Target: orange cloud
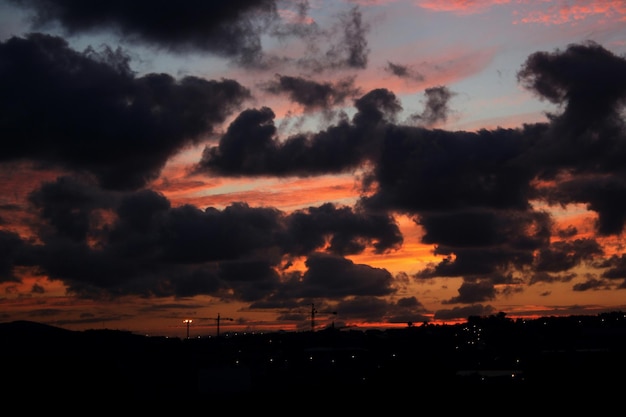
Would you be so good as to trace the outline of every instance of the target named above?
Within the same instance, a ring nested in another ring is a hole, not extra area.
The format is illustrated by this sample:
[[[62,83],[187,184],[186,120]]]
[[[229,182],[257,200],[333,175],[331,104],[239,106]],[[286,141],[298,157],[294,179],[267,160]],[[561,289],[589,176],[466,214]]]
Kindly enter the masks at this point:
[[[36,239],[36,234],[32,232],[31,227],[35,219],[32,213],[27,206],[28,195],[41,186],[42,182],[50,182],[55,181],[58,176],[62,175],[62,172],[58,170],[35,168],[33,164],[24,162],[4,162],[0,167],[0,230],[4,230],[17,233],[23,238],[32,238]]]

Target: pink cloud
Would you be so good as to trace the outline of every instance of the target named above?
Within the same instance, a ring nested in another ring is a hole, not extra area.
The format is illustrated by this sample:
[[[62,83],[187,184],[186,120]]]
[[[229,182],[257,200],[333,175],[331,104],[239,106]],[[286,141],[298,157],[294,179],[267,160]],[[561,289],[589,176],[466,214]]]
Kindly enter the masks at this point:
[[[626,21],[626,4],[622,0],[604,1],[581,1],[567,1],[549,2],[549,6],[544,9],[537,9],[526,12],[519,13],[525,16],[518,21],[524,23],[561,24],[574,23],[591,18],[598,18],[615,21]]]
[[[380,73],[384,63],[378,62],[379,71],[370,71],[360,74],[356,84],[364,91],[369,91],[376,88],[386,88],[398,95],[421,92],[430,87],[450,84],[471,76],[481,71],[487,67],[497,52],[497,48],[487,48],[477,49],[464,45],[458,45],[437,55],[433,55],[426,62],[422,59],[394,63],[404,65],[420,75],[422,80],[402,78],[388,74],[381,77]],[[421,50],[423,46],[411,45],[391,51],[391,56],[411,57],[416,55],[414,51]]]
[[[425,0],[415,2],[419,7],[430,10],[440,12],[454,12],[460,14],[474,14],[483,12],[495,5],[509,4],[511,0]]]
[[[617,21],[626,21],[626,3],[621,0],[597,0],[593,1],[573,0],[550,1],[504,0],[417,0],[416,5],[424,9],[439,12],[449,12],[466,15],[482,13],[495,6],[512,5],[515,9],[512,15],[523,16],[513,23],[531,23],[558,24],[573,23],[594,17]]]

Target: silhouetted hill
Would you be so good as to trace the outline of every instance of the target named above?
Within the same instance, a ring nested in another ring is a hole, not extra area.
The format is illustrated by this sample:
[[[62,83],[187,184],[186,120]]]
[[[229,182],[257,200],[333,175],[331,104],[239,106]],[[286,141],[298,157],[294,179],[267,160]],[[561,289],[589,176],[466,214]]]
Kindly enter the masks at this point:
[[[33,335],[52,335],[54,334],[59,335],[63,333],[67,334],[71,332],[71,331],[57,327],[32,321],[20,320],[6,323],[0,323],[0,333],[4,336],[18,336],[25,337]]]
[[[143,393],[179,392],[184,386],[179,382],[191,379],[186,375],[181,375],[182,370],[173,364],[182,342],[178,339],[149,338],[122,331],[104,330],[72,331],[34,322],[21,321],[0,324],[0,341],[3,353],[12,359],[5,368],[3,376],[8,383],[4,393],[31,393],[70,395],[86,399],[113,395],[114,399],[134,398]]]

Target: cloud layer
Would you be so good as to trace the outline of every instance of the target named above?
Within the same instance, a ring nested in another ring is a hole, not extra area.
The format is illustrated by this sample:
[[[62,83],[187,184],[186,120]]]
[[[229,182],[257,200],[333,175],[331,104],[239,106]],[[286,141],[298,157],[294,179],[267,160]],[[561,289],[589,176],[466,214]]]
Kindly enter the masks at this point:
[[[605,240],[622,236],[626,219],[626,193],[624,105],[626,101],[626,59],[591,41],[530,55],[516,74],[521,87],[556,107],[545,122],[510,128],[452,131],[434,127],[448,118],[453,91],[443,85],[426,88],[423,110],[402,121],[402,100],[387,87],[362,91],[352,75],[325,81],[303,74],[276,74],[258,85],[265,94],[285,98],[309,113],[321,112],[327,126],[281,135],[273,108],[252,105],[253,89],[234,79],[177,78],[166,73],[137,74],[131,70],[131,57],[120,48],[74,50],[62,36],[36,32],[0,41],[0,133],[4,146],[0,158],[3,171],[22,164],[34,173],[55,171],[55,177],[33,187],[25,202],[0,206],[0,283],[22,282],[24,272],[62,283],[74,297],[106,300],[129,295],[154,298],[207,296],[245,303],[252,309],[286,311],[316,302],[342,311],[344,320],[407,322],[493,313],[490,303],[510,292],[542,282],[571,282],[583,267],[591,272],[571,290],[626,289],[625,256],[606,249]],[[229,57],[242,67],[259,69],[282,60],[262,48],[261,36],[298,38],[309,47],[306,54],[290,61],[301,70],[365,69],[369,62],[368,25],[357,6],[338,16],[342,28],[321,28],[307,18],[308,2],[297,2],[288,15],[281,1],[184,2],[149,8],[147,2],[105,2],[95,5],[55,0],[10,1],[34,13],[35,29],[59,24],[66,36],[108,30],[135,42],[182,53],[190,50]],[[172,158],[195,145],[203,148],[202,155],[187,168],[194,178],[290,178],[353,173],[361,188],[355,206],[326,203],[290,212],[234,200],[224,208],[177,205],[150,187]],[[438,261],[409,276],[354,261],[362,254],[386,255],[400,249],[405,241],[395,216],[407,215],[422,232],[421,244],[431,245]],[[400,292],[407,280],[418,283],[437,278],[461,278],[457,296],[441,301],[453,308],[429,312],[417,298]],[[545,208],[583,205],[597,217],[593,235],[581,235],[575,227],[564,226]],[[424,78],[402,64],[388,62],[387,73],[420,81]],[[323,50],[312,50],[312,42],[333,33],[338,40]],[[14,222],[18,211],[28,220],[28,237]]]

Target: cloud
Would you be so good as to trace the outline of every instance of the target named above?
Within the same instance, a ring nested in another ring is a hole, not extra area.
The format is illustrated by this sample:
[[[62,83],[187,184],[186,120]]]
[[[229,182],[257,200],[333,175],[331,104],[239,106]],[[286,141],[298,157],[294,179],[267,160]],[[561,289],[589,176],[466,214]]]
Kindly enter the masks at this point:
[[[354,115],[352,124],[344,121],[326,130],[310,134],[298,134],[281,141],[277,136],[277,130],[273,122],[275,115],[271,108],[248,109],[241,113],[230,125],[217,146],[206,146],[201,159],[193,171],[232,176],[305,176],[347,172],[357,168],[369,160],[377,157],[381,136],[377,134],[377,126],[395,119],[401,108],[399,101],[392,92],[384,89],[376,89],[353,101],[358,112]]]
[[[366,323],[380,323],[381,319],[390,323],[397,323],[410,324],[429,321],[431,312],[426,309],[415,297],[402,297],[395,301],[390,301],[381,297],[367,296],[344,299],[335,306],[339,317],[360,317]]]
[[[364,69],[367,65],[369,50],[366,38],[369,26],[364,20],[359,6],[354,4],[348,11],[339,13],[336,23],[327,28],[322,28],[308,14],[310,7],[307,1],[259,0],[249,0],[233,2],[208,2],[200,0],[171,1],[161,2],[156,8],[153,2],[141,0],[129,4],[119,1],[107,2],[97,6],[85,7],[81,4],[56,0],[7,0],[30,14],[30,22],[33,30],[42,30],[58,26],[67,37],[98,33],[104,33],[115,36],[121,41],[133,45],[142,45],[177,55],[193,53],[208,53],[229,59],[233,64],[252,69],[267,69],[280,65],[292,63],[302,68],[318,71],[347,68]],[[307,52],[305,56],[298,57],[282,56],[264,50],[264,37],[281,42],[288,38],[301,40],[305,43]],[[319,49],[318,44],[328,45],[325,49]]]
[[[17,233],[1,230],[0,231],[0,253],[2,256],[0,262],[0,282],[4,283],[9,282],[20,282],[20,278],[14,273],[14,265],[21,262],[21,255],[24,245],[21,238]]]
[[[606,269],[602,274],[602,278],[614,280],[619,280],[626,279],[626,255],[612,255],[611,257],[604,260],[599,266]]]
[[[348,97],[352,97],[358,94],[359,90],[354,85],[354,78],[348,78],[334,83],[330,82],[319,82],[303,78],[277,74],[275,80],[269,82],[262,86],[265,91],[278,95],[285,94],[293,101],[303,106],[305,111],[322,110],[329,110],[338,105],[342,105]]]
[[[110,1],[88,6],[78,3],[55,0],[12,0],[13,3],[34,13],[32,21],[35,29],[40,29],[52,24],[59,24],[67,35],[87,33],[98,31],[112,31],[127,41],[145,43],[174,52],[187,52],[191,50],[207,51],[230,57],[237,57],[243,62],[253,61],[261,52],[261,34],[267,21],[271,21],[278,18],[276,0],[249,0],[234,2],[209,2],[198,0],[187,0],[180,2],[162,2],[156,5],[152,2],[140,0],[130,3],[119,1]]]
[[[103,187],[114,189],[129,189],[141,187],[157,177],[168,159],[187,146],[197,143],[213,130],[214,124],[222,122],[250,96],[249,91],[234,80],[208,80],[190,76],[177,80],[166,74],[149,74],[137,78],[128,68],[127,59],[122,52],[105,48],[101,54],[91,49],[81,53],[71,49],[64,39],[44,34],[31,34],[24,38],[13,37],[0,44],[0,60],[4,63],[0,69],[0,110],[3,114],[0,124],[0,130],[6,144],[0,160],[6,162],[26,158],[61,168],[95,176]]]
[[[309,297],[326,298],[342,298],[348,296],[376,296],[389,295],[392,291],[391,287],[392,277],[390,273],[383,269],[371,267],[367,265],[358,265],[347,259],[335,255],[312,253],[306,260],[307,271],[302,275],[303,289]]]
[[[604,20],[611,20],[624,21],[626,14],[626,7],[622,1],[616,0],[611,1],[593,1],[581,2],[573,4],[567,4],[567,2],[560,2],[545,10],[537,9],[528,11],[520,21],[524,23],[562,24],[570,23],[575,24],[583,20],[595,17],[599,17]]]
[[[298,291],[313,296],[332,274],[338,289],[347,294],[388,294],[393,276],[386,270],[355,264],[342,257],[361,253],[372,246],[380,253],[398,249],[402,242],[400,231],[391,216],[360,212],[348,207],[337,207],[331,204],[297,211],[288,214],[269,207],[251,207],[244,203],[233,203],[222,210],[211,208],[205,210],[189,205],[173,207],[164,196],[147,189],[134,192],[107,191],[72,177],[62,177],[51,183],[47,183],[31,194],[30,202],[39,214],[41,242],[25,241],[13,232],[0,233],[0,251],[3,261],[0,267],[2,281],[14,281],[17,277],[13,273],[14,267],[36,267],[39,273],[64,283],[70,293],[87,298],[109,298],[128,294],[161,297],[171,296],[184,297],[204,294],[234,300],[254,301],[282,294],[280,270],[295,258],[307,256],[308,271],[302,276],[306,285],[297,284]]]
[[[60,172],[59,177],[35,187],[24,206],[8,204],[3,213],[22,210],[31,214],[35,239],[7,230],[0,231],[0,281],[18,283],[24,270],[64,283],[70,293],[87,298],[112,298],[131,294],[149,297],[186,297],[205,295],[228,301],[242,301],[259,308],[300,306],[317,297],[348,312],[372,308],[371,320],[421,321],[428,313],[418,299],[400,295],[390,272],[351,260],[367,252],[383,255],[400,248],[404,239],[393,216],[406,215],[420,228],[421,244],[432,246],[435,262],[411,275],[418,280],[445,277],[464,279],[457,296],[444,300],[444,304],[464,304],[465,308],[436,312],[435,318],[492,312],[492,307],[480,305],[506,293],[498,285],[572,280],[578,267],[593,265],[606,269],[599,277],[591,276],[575,290],[624,285],[623,262],[620,257],[598,262],[605,255],[597,238],[579,238],[575,228],[562,225],[538,206],[580,204],[597,213],[596,233],[601,236],[621,235],[626,217],[624,119],[626,60],[593,43],[573,44],[564,50],[531,54],[519,72],[519,84],[558,107],[544,123],[471,132],[434,129],[450,112],[448,105],[453,93],[444,85],[425,89],[425,110],[416,116],[417,125],[398,122],[403,104],[390,89],[376,88],[362,94],[351,77],[338,82],[321,82],[312,77],[280,74],[263,86],[268,93],[286,96],[309,111],[352,105],[353,113],[322,129],[281,138],[271,107],[243,108],[252,93],[234,79],[208,80],[192,76],[176,79],[166,74],[135,75],[130,69],[128,56],[120,49],[74,51],[63,38],[35,33],[22,38],[14,37],[0,44],[0,132],[6,140],[0,161],[7,165],[28,162]],[[361,193],[354,207],[325,204],[285,212],[272,207],[230,201],[223,209],[174,204],[163,195],[147,188],[173,156],[192,145],[205,147],[191,174],[200,177],[308,177],[352,173],[361,181]],[[257,9],[273,18],[273,2],[243,2],[235,6],[202,6],[200,16],[212,7],[224,13],[209,34],[176,25],[167,39],[151,36],[152,15],[126,21],[116,3],[107,4],[112,17],[103,25],[112,25],[144,42],[199,48],[232,56],[259,53],[249,13]],[[364,69],[368,62],[367,26],[358,8],[352,8],[343,18],[338,41],[298,62],[309,69],[322,62],[324,69]],[[26,2],[40,11],[42,22],[58,21],[74,32],[99,27],[88,10],[76,15],[62,2]],[[280,36],[304,36],[308,40],[328,35],[307,21],[303,7],[297,25]],[[199,41],[206,35],[215,42],[234,18],[232,50]],[[411,75],[410,68],[390,63],[389,70],[399,76]],[[304,261],[303,270],[292,266]]]
[[[537,52],[530,55],[518,74],[518,79],[523,86],[538,95],[540,99],[544,99],[564,107],[563,113],[558,116],[559,125],[571,126],[575,129],[603,127],[597,124],[615,122],[625,102],[626,82],[620,76],[626,68],[626,61],[623,57],[617,56],[594,42],[588,41],[580,44],[571,44],[564,50],[557,50],[553,52]]]
[[[513,16],[522,16],[515,22],[528,23],[559,24],[577,24],[583,20],[598,17],[605,21],[623,21],[626,14],[626,7],[622,1],[616,0],[605,1],[601,0],[578,2],[561,1],[553,2],[547,7],[538,7],[536,3],[531,2],[504,0],[478,0],[474,1],[458,0],[418,0],[417,5],[422,8],[438,12],[452,12],[462,15],[469,15],[482,13],[493,7],[502,6],[509,6]]]
[[[623,159],[624,124],[619,116],[626,96],[621,78],[626,61],[593,43],[569,46],[565,51],[532,54],[519,72],[520,82],[526,87],[561,106],[562,113],[550,115],[550,123],[527,124],[520,128],[451,132],[397,124],[395,116],[401,108],[393,93],[384,89],[373,90],[354,101],[356,112],[351,121],[346,120],[321,132],[281,139],[276,136],[271,109],[253,110],[241,115],[221,139],[218,147],[206,148],[199,169],[231,175],[312,175],[359,168],[366,169],[362,185],[372,187],[370,194],[362,197],[359,204],[367,209],[400,212],[412,216],[424,231],[422,243],[435,245],[435,254],[444,257],[440,263],[416,273],[416,277],[457,276],[473,279],[480,276],[497,282],[514,272],[520,280],[524,270],[566,272],[604,253],[594,238],[567,243],[551,242],[554,222],[547,212],[533,210],[532,201],[542,200],[550,205],[584,203],[598,214],[597,232],[606,235],[620,233],[623,228],[626,209],[622,201],[624,179],[616,161]],[[450,93],[444,86],[428,90],[429,104],[423,113],[432,121],[445,116]],[[604,77],[597,89],[590,87],[595,77]],[[257,121],[249,124],[246,117],[253,115]],[[474,302],[458,297],[455,302]],[[241,130],[243,126],[255,128],[251,131]],[[541,183],[537,179],[558,181]]]
[[[436,320],[441,320],[446,321],[451,320],[466,319],[469,317],[475,316],[480,317],[487,316],[494,313],[495,309],[490,305],[473,304],[464,306],[456,307],[450,309],[441,309],[436,311],[433,318]]]
[[[417,5],[422,8],[438,12],[453,12],[464,15],[481,13],[494,6],[495,5],[506,4],[510,2],[510,0],[479,0],[475,1],[457,0],[417,0]]]
[[[363,22],[361,13],[358,7],[354,7],[342,18],[342,23],[344,24],[343,41],[342,47],[328,52],[328,55],[345,55],[345,61],[349,67],[360,68],[365,68],[367,65],[369,51],[365,37],[368,28],[367,24]]]
[[[454,95],[446,86],[438,86],[427,88],[424,93],[426,98],[424,109],[421,114],[415,114],[410,116],[410,119],[422,126],[427,127],[431,127],[439,123],[446,121],[450,111],[449,102]]]
[[[458,288],[459,295],[448,300],[444,300],[442,304],[454,304],[459,303],[468,304],[472,304],[480,302],[494,300],[496,297],[496,291],[492,282],[487,281],[470,282],[466,281]]]
[[[555,186],[538,189],[543,198],[554,204],[584,203],[599,214],[598,231],[604,235],[620,234],[624,226],[626,203],[622,197],[626,180],[620,167],[626,152],[623,142],[626,132],[623,116],[623,110],[626,103],[626,82],[621,76],[626,70],[626,59],[611,53],[596,43],[571,44],[565,51],[538,52],[531,55],[517,76],[523,85],[544,99],[559,105],[560,113],[550,115],[551,123],[542,140],[536,142],[523,158],[525,162],[532,162],[537,170],[536,176],[543,180],[559,180]]]
[[[397,77],[415,81],[420,82],[425,81],[425,76],[413,69],[407,65],[397,64],[392,62],[388,62],[384,69],[387,72]]]

